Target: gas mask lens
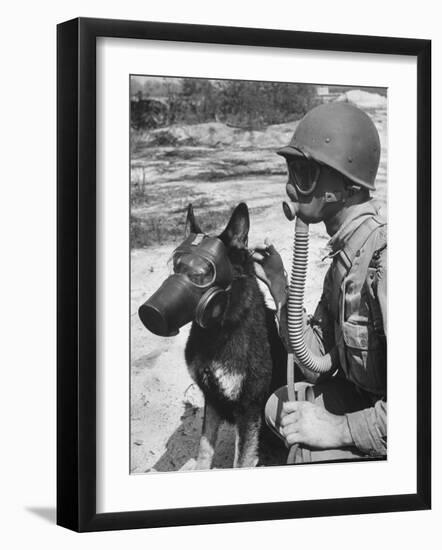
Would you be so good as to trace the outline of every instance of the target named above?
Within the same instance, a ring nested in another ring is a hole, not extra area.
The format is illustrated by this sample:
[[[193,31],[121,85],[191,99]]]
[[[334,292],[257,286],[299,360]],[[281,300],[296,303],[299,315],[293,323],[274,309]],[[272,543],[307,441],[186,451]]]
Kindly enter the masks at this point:
[[[193,254],[176,254],[173,258],[173,273],[185,275],[191,282],[197,286],[204,287],[212,283],[215,278],[215,269],[213,264],[208,260],[200,256]]]
[[[297,190],[300,194],[307,195],[311,194],[316,187],[321,171],[320,164],[312,159],[304,158],[296,158],[288,161],[288,166],[289,176],[292,182],[294,183]]]

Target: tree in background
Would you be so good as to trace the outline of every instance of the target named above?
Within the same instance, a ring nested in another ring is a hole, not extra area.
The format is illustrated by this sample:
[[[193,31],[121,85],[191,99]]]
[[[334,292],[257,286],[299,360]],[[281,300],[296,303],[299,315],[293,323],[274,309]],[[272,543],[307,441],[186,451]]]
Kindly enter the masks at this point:
[[[233,125],[252,128],[281,123],[299,119],[311,108],[317,104],[316,88],[312,85],[284,83],[231,81],[225,87],[220,99],[219,112],[220,118]]]
[[[315,86],[304,84],[263,82],[231,80],[215,80],[188,78],[150,78],[141,86],[139,82],[132,87],[132,103],[138,102],[137,106],[132,108],[131,124],[133,128],[143,128],[143,119],[151,122],[153,118],[146,110],[152,109],[156,101],[161,100],[168,106],[167,116],[160,125],[173,124],[191,124],[214,121],[220,121],[232,126],[237,126],[249,129],[256,129],[268,125],[297,120],[318,102]],[[150,123],[145,128],[153,128]]]

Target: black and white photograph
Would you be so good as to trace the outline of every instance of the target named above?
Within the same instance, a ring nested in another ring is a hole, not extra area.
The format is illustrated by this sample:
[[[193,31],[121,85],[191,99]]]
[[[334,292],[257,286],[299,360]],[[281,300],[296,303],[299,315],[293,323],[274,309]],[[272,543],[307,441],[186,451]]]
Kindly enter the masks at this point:
[[[1,548],[23,550],[42,544],[46,550],[146,548],[183,550],[272,549],[276,546],[328,550],[431,547],[440,537],[442,514],[442,429],[442,369],[433,366],[442,329],[441,247],[442,161],[441,151],[442,40],[435,2],[393,4],[378,0],[357,7],[352,1],[301,3],[276,0],[270,4],[236,0],[179,2],[29,1],[5,4],[2,34],[2,245],[2,484]]]
[[[382,460],[387,459],[387,303],[388,211],[387,88],[309,83],[206,79],[130,74],[130,474],[135,474]]]

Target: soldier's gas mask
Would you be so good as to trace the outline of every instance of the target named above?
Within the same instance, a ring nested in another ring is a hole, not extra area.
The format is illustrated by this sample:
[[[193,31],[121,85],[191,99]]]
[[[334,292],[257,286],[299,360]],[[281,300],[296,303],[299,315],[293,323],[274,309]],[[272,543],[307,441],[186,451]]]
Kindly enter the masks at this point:
[[[206,328],[212,326],[223,317],[228,301],[228,291],[233,279],[233,269],[223,242],[218,237],[210,237],[202,233],[191,233],[174,251],[172,257],[173,274],[168,277],[159,288],[139,309],[139,316],[146,328],[156,335],[165,336],[175,336],[181,327],[191,321],[196,321],[201,327]]]

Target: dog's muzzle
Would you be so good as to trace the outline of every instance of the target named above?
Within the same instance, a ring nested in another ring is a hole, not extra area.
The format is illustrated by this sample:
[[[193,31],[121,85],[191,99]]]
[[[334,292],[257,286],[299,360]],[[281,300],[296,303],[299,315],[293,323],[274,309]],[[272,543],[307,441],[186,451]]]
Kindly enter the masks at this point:
[[[139,309],[139,317],[146,328],[154,334],[162,336],[173,336],[178,334],[180,328],[189,322],[194,320],[203,328],[208,328],[214,325],[222,318],[228,303],[228,291],[233,279],[233,269],[227,254],[226,248],[220,238],[191,233],[187,239],[175,250],[172,257],[174,273],[166,279],[160,287]]]

